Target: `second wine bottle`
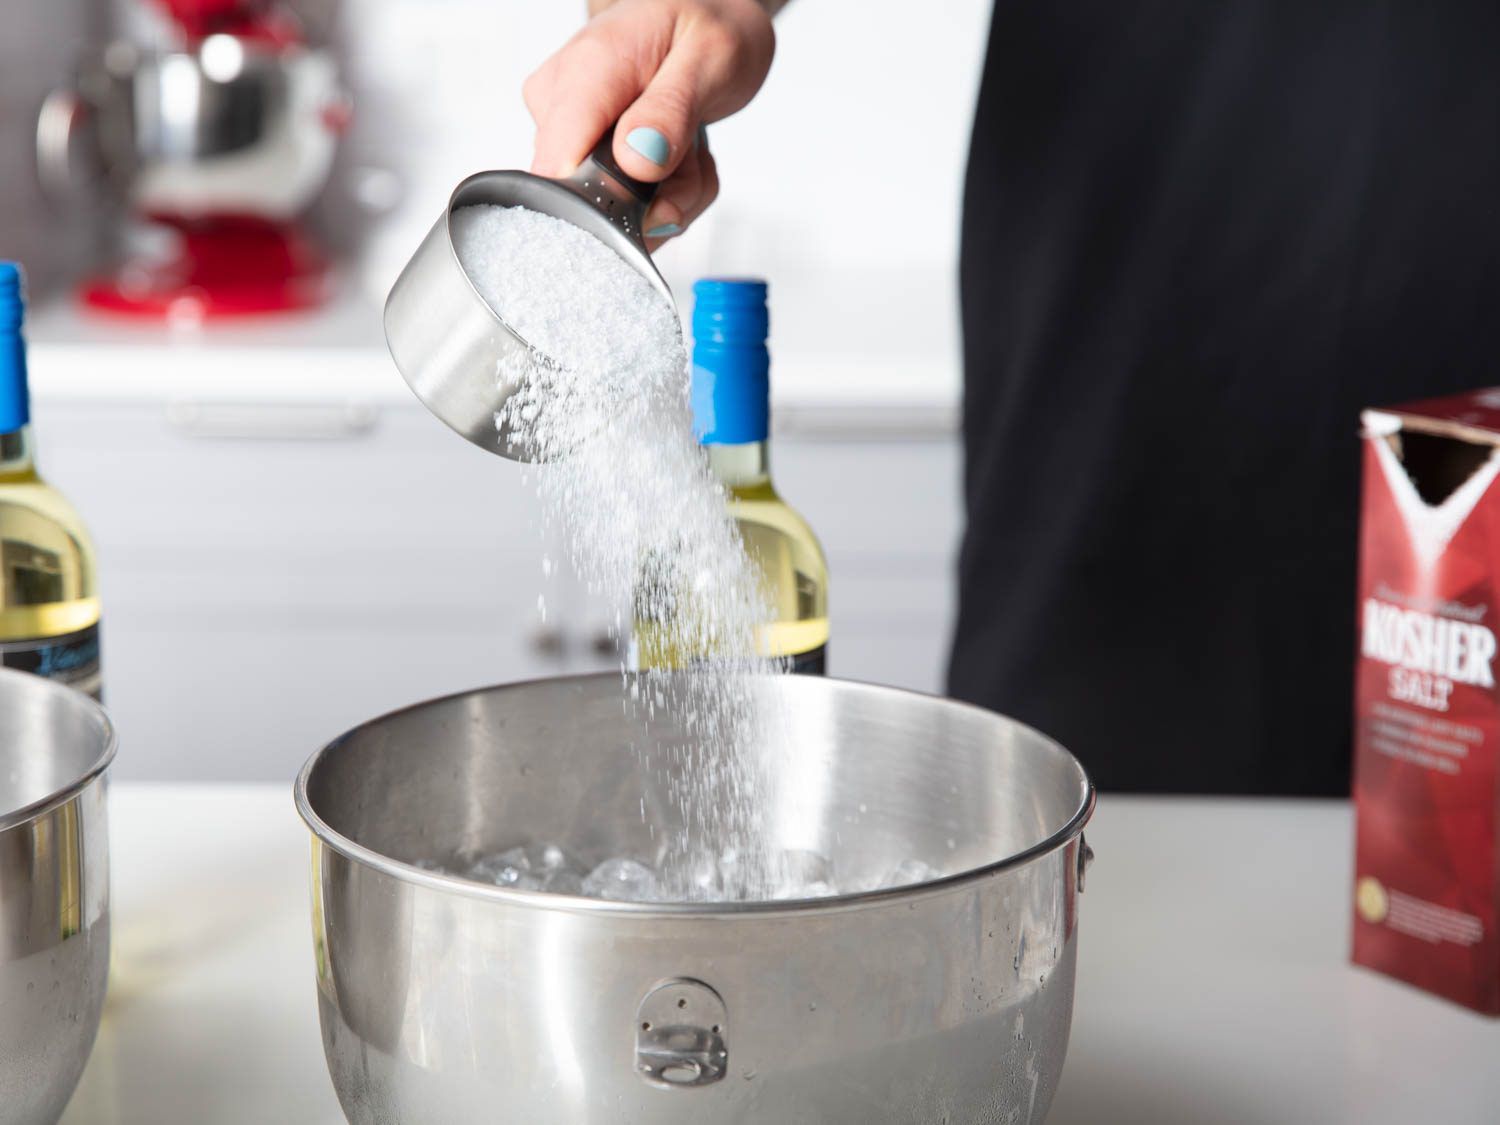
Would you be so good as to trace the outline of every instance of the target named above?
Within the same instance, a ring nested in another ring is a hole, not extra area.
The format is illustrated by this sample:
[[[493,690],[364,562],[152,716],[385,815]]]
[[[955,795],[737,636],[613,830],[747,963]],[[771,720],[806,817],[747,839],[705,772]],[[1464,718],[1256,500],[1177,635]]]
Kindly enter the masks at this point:
[[[724,489],[728,511],[735,520],[747,554],[759,570],[771,617],[757,628],[757,646],[762,655],[786,659],[795,673],[825,674],[829,634],[827,565],[821,546],[807,522],[780,497],[771,479],[769,448],[769,323],[766,282],[758,280],[705,278],[694,285],[692,403],[695,431],[705,450],[711,471]],[[642,667],[674,663],[668,654],[653,651],[649,630],[637,630],[637,658]]]

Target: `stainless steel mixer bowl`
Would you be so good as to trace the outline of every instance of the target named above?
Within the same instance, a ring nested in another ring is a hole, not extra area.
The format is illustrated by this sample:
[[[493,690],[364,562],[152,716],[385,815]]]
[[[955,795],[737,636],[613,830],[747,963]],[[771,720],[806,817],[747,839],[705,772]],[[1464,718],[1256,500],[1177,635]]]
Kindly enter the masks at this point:
[[[621,676],[610,674],[482,689],[411,707],[356,728],[312,757],[296,783],[297,808],[311,829],[317,989],[327,1061],[346,1116],[357,1125],[466,1122],[667,1123],[985,1123],[1038,1123],[1045,1116],[1064,1060],[1073,1003],[1078,899],[1088,852],[1081,832],[1093,809],[1093,791],[1079,763],[1049,739],[1014,721],[958,703],[889,689],[807,677],[766,677],[755,685],[757,707],[787,709],[792,737],[753,749],[773,766],[764,824],[779,845],[823,853],[843,880],[888,870],[912,856],[943,873],[927,884],[827,899],[733,904],[648,904],[577,898],[480,885],[413,865],[544,840],[564,844],[589,863],[617,853],[649,859],[675,820],[668,753],[643,764],[638,748],[682,737],[659,710],[650,725],[623,704]]]
[[[105,998],[109,955],[109,883],[105,773],[115,753],[115,734],[102,709],[88,697],[55,683],[16,671],[0,670],[0,1120],[10,1125],[40,1125],[57,1121],[73,1092],[92,1048]]]
[[[348,106],[330,53],[310,48],[265,49],[231,35],[213,35],[191,50],[148,53],[122,40],[83,61],[74,88],[53,92],[38,118],[38,158],[42,179],[55,194],[73,194],[101,180],[113,195],[142,213],[190,219],[228,215],[283,221],[296,217],[311,203],[330,175],[337,145],[339,123]]]

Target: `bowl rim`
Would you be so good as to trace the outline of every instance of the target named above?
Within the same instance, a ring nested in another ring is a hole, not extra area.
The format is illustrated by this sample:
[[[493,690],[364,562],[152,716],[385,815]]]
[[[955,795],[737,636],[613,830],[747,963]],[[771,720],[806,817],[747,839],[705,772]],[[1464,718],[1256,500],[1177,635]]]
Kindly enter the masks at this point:
[[[103,736],[103,746],[91,764],[75,778],[52,792],[13,810],[0,810],[0,833],[29,822],[73,800],[106,771],[114,760],[118,747],[117,729],[102,704],[82,692],[59,682],[15,669],[0,668],[0,685],[10,682],[26,684],[22,690],[54,694],[68,700],[68,706],[81,709],[98,728]]]
[[[802,899],[707,902],[645,902],[606,899],[547,891],[504,888],[441,872],[430,871],[390,857],[354,841],[330,826],[313,808],[308,792],[311,775],[325,756],[361,730],[401,715],[459,698],[542,684],[577,683],[620,678],[619,671],[526,679],[454,692],[397,708],[356,725],[315,752],[301,768],[293,786],[295,809],[316,839],[340,855],[402,882],[506,905],[587,914],[626,915],[641,918],[672,916],[716,919],[757,918],[786,914],[832,913],[940,894],[1014,870],[1064,847],[1081,836],[1097,805],[1097,792],[1082,764],[1055,740],[1023,722],[970,703],[909,689],[833,677],[817,677],[860,692],[903,695],[1002,720],[1035,737],[1049,753],[1060,755],[1075,769],[1083,787],[1080,801],[1061,827],[1030,847],[990,862],[924,882],[845,894]]]

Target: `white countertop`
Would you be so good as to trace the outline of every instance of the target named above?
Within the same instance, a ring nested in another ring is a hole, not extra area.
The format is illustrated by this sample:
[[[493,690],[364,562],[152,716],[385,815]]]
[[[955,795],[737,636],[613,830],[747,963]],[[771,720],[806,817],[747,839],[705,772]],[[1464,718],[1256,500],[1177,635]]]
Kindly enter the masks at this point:
[[[1081,908],[1080,963],[1072,1045],[1049,1125],[1229,1125],[1475,1123],[1494,1121],[1500,1097],[1500,1021],[1488,1020],[1346,963],[1352,822],[1344,803],[1105,798],[1087,837],[1097,853]],[[111,991],[98,1043],[63,1125],[338,1125],[343,1121],[324,1068],[316,1011],[308,909],[308,839],[293,809],[289,786],[117,784],[111,794],[115,954]]]
[[[28,322],[32,392],[38,399],[108,401],[354,402],[417,408],[386,350],[379,306],[352,291],[337,302],[317,311],[209,324],[142,322],[83,311],[70,300],[55,300],[33,311]],[[832,419],[845,429],[952,431],[957,421],[962,384],[955,337],[896,348],[851,332],[845,337],[774,345],[773,407],[779,415],[824,430]]]

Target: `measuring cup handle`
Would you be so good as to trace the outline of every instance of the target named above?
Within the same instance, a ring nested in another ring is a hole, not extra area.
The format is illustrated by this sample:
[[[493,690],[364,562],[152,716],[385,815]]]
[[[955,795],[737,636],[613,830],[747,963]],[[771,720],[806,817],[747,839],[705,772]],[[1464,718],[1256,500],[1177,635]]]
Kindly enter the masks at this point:
[[[589,158],[611,177],[616,180],[624,187],[645,207],[651,203],[657,191],[659,184],[642,182],[624,173],[619,167],[613,156],[614,127],[612,125],[605,133]]]

